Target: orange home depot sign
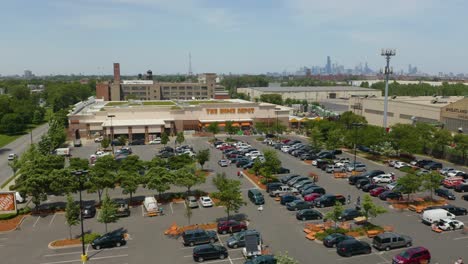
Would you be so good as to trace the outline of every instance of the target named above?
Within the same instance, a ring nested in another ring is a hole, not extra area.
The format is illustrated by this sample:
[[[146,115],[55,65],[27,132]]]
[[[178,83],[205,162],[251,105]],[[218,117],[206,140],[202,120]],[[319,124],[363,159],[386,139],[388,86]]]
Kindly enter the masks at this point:
[[[15,194],[14,192],[2,192],[4,193],[0,193],[0,214],[3,213],[7,213],[14,212],[16,211]]]
[[[211,115],[216,114],[244,114],[248,113],[249,114],[253,114],[255,110],[254,108],[212,108],[210,109],[206,109],[207,114]]]

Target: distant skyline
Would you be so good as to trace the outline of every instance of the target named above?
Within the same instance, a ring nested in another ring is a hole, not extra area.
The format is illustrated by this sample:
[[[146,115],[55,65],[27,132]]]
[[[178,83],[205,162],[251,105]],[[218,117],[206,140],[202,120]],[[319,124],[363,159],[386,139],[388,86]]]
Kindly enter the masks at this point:
[[[0,21],[2,36],[0,43],[0,75],[23,75],[25,69],[31,70],[36,75],[63,74],[112,74],[112,62],[120,62],[123,75],[143,73],[150,68],[154,74],[188,73],[188,54],[191,53],[193,72],[241,73],[294,72],[303,66],[326,65],[328,57],[347,68],[353,68],[360,63],[368,62],[369,67],[376,70],[383,68],[385,61],[380,55],[380,48],[394,48],[398,51],[391,63],[394,69],[408,69],[408,64],[417,65],[419,71],[436,75],[440,72],[468,73],[467,30],[468,18],[465,13],[468,8],[468,0],[396,0],[392,1],[370,0],[330,0],[326,1],[310,0],[279,0],[273,1],[227,0],[51,0],[19,0],[3,2],[0,11]]]

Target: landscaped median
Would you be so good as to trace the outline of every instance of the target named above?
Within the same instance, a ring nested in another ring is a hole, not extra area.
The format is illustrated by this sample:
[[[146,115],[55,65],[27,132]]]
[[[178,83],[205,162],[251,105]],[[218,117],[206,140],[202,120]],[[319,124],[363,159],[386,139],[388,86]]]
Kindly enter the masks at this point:
[[[12,231],[18,229],[25,217],[30,214],[31,210],[28,206],[19,210],[18,209],[18,213],[16,213],[0,215],[0,232],[7,232]]]
[[[327,221],[322,224],[305,224],[305,228],[302,230],[307,234],[306,238],[310,240],[319,240],[321,241],[327,236],[334,233],[339,233],[344,234],[355,237],[359,237],[366,236],[370,238],[375,236],[386,231],[393,231],[393,227],[381,227],[367,222],[361,225],[353,224],[347,222],[343,222],[335,225],[332,221]]]
[[[68,239],[63,239],[55,240],[49,243],[48,247],[51,249],[63,248],[76,247],[81,246],[82,242],[80,237],[76,238]],[[94,240],[100,236],[101,235],[96,233],[92,233],[90,234],[85,234],[84,239],[85,244],[89,244]]]

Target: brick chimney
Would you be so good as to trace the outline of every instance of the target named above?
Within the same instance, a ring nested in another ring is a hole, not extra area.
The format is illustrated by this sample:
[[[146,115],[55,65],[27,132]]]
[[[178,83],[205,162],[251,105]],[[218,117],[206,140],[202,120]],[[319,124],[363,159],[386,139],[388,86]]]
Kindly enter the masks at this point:
[[[120,83],[121,78],[120,73],[120,65],[119,63],[115,63],[113,64],[114,76],[114,82],[116,83]]]

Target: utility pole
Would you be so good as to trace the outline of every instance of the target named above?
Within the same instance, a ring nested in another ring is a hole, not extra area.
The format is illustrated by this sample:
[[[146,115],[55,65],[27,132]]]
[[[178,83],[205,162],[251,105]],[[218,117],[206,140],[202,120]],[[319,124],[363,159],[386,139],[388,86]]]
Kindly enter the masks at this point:
[[[108,115],[107,117],[111,119],[110,133],[111,135],[111,141],[112,155],[114,155],[114,130],[113,126],[112,121],[115,116],[116,115]]]
[[[393,73],[393,69],[390,68],[390,61],[391,57],[396,55],[396,53],[395,49],[382,49],[381,52],[381,56],[384,56],[386,60],[386,65],[385,69],[383,73],[385,74],[385,87],[384,108],[383,125],[385,133],[388,132],[387,127],[388,104],[388,87],[389,75]]]

